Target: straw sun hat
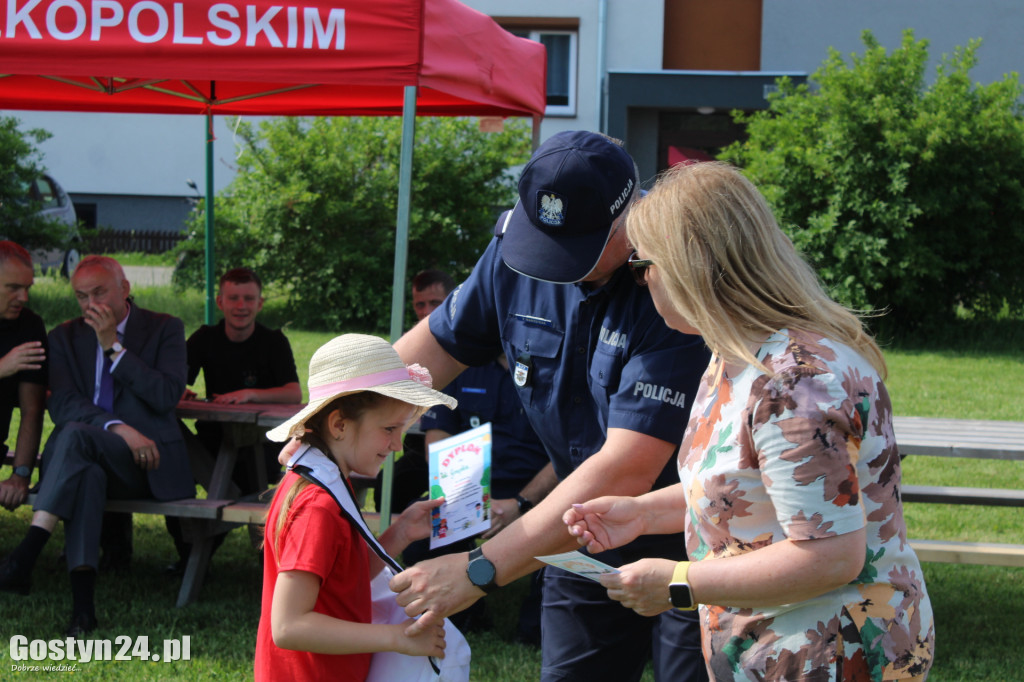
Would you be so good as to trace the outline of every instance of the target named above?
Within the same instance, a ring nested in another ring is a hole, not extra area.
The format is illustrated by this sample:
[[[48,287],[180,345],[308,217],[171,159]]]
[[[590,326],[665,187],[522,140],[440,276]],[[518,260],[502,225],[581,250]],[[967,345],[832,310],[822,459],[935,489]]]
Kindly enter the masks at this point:
[[[420,412],[434,405],[443,405],[454,409],[458,402],[448,395],[431,389],[431,379],[428,370],[416,364],[406,366],[390,344],[378,337],[359,334],[346,334],[334,338],[319,348],[310,359],[308,383],[310,402],[291,419],[266,433],[270,440],[279,442],[304,435],[306,421],[338,397],[363,391],[372,391],[422,408]]]

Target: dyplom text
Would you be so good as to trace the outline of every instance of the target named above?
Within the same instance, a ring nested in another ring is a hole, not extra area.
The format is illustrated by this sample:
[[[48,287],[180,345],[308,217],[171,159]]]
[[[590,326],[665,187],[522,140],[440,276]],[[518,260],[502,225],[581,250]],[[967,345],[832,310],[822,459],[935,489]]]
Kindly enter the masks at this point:
[[[0,37],[38,40],[77,41],[129,40],[144,44],[170,42],[174,44],[228,46],[236,45],[327,50],[345,50],[345,9],[334,7],[293,6],[264,4],[216,3],[208,5],[191,2],[159,2],[152,0],[125,2],[114,0],[0,0],[0,7],[6,10],[0,19]]]

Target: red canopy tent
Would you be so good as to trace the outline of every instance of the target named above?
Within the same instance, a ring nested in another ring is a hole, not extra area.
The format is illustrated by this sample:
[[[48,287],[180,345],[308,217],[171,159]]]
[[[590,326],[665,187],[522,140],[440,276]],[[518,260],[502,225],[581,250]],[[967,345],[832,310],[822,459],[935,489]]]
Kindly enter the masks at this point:
[[[223,115],[402,115],[404,119],[391,324],[392,339],[402,332],[414,121],[416,115],[533,116],[536,125],[545,108],[546,56],[542,45],[510,35],[485,15],[451,0],[302,0],[302,4],[282,5],[263,0],[9,0],[0,4],[0,109]],[[213,317],[212,141],[207,134],[207,317]]]
[[[0,104],[3,108],[76,111],[274,115],[401,115],[404,86],[420,86],[416,110],[425,115],[542,116],[545,105],[545,57],[543,47],[505,32],[488,17],[453,0],[308,0],[301,6],[284,6],[263,0],[234,3],[207,0],[12,0],[0,4]]]
[[[263,0],[241,2],[210,0],[10,0],[0,5],[0,109],[259,115],[405,115],[407,128],[403,138],[403,180],[410,171],[414,115],[542,116],[545,105],[545,52],[539,44],[512,36],[482,14],[454,0],[354,0],[339,6],[338,0],[306,0],[304,5],[284,6]],[[408,185],[400,188],[392,333],[400,332],[408,209]],[[212,139],[207,139],[207,205],[212,207]],[[207,246],[208,315],[212,315],[212,242]],[[212,239],[212,211],[208,211],[207,240]]]

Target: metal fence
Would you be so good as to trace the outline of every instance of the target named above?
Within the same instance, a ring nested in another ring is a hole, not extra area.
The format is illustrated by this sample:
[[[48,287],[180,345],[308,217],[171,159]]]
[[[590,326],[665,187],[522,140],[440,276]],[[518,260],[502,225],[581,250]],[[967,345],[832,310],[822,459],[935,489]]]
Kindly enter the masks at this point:
[[[87,252],[92,253],[163,253],[172,249],[181,241],[186,238],[185,234],[173,232],[147,232],[121,231],[106,229],[98,230],[87,239]]]

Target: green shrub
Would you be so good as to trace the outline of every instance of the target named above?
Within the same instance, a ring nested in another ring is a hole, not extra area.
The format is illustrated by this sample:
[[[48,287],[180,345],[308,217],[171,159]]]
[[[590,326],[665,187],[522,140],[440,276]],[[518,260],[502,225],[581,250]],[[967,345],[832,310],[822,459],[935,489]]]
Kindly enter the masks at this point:
[[[394,259],[401,129],[399,118],[349,117],[305,119],[292,117],[265,121],[258,130],[244,124],[237,130],[242,148],[238,161],[239,173],[229,188],[215,199],[216,271],[242,265],[253,267],[300,311],[306,328],[386,331],[389,327]],[[506,174],[508,168],[527,159],[530,141],[526,122],[511,118],[502,133],[480,133],[475,119],[419,118],[414,155],[408,258],[408,272],[435,266],[449,271],[457,279],[467,274],[489,239],[498,208],[510,207],[516,188]],[[189,239],[178,247],[181,261],[174,280],[178,286],[199,288],[204,281],[205,205],[201,203],[194,215]]]
[[[972,83],[969,76],[980,42],[974,41],[942,59],[935,82],[926,86],[924,76],[928,43],[906,31],[900,47],[888,53],[868,31],[863,34],[865,53],[852,56],[849,65],[835,49],[806,85],[797,86],[783,78],[767,110],[738,118],[748,125],[749,139],[728,148],[721,156],[741,166],[769,199],[783,228],[814,265],[835,296],[850,306],[889,310],[888,322],[907,330],[950,319],[958,308],[986,317],[996,316],[1007,303],[1012,313],[1024,310],[1024,271],[1018,265],[1024,249],[1024,128],[1019,101],[1024,91],[1014,73],[988,86]]]

